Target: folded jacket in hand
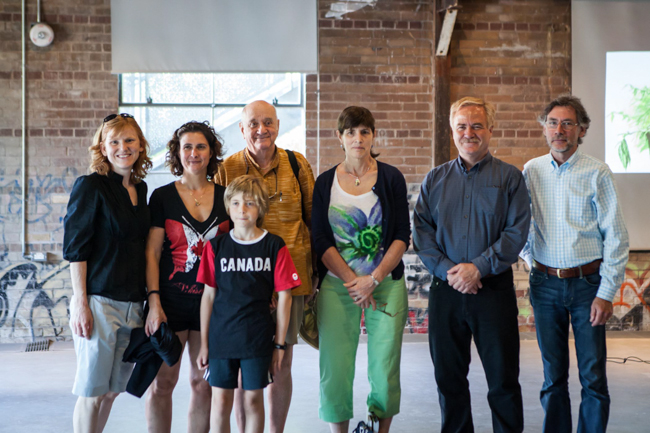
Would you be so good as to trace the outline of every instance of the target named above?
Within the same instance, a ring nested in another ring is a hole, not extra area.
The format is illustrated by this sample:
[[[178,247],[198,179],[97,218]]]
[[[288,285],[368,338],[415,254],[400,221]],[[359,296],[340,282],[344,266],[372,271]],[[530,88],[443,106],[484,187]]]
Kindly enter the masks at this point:
[[[170,366],[175,365],[179,360],[182,353],[182,345],[179,338],[166,323],[162,323],[159,328],[151,337],[147,337],[144,328],[136,328],[131,331],[131,336],[129,344],[123,355],[123,362],[131,362],[136,364],[127,385],[127,392],[135,396],[140,397],[143,395],[156,376],[161,366],[163,361]]]

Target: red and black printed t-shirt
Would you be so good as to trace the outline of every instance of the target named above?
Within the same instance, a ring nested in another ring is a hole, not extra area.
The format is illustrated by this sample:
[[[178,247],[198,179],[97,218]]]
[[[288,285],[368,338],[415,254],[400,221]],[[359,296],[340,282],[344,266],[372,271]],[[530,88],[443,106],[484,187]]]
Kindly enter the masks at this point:
[[[301,282],[287,247],[281,237],[266,232],[254,241],[243,241],[235,239],[232,232],[212,239],[205,247],[198,274],[198,281],[217,289],[209,325],[209,359],[221,358],[240,359],[267,356],[272,353],[275,328],[269,307],[274,290],[279,292],[300,286]]]
[[[209,240],[220,234],[229,232],[230,226],[230,220],[225,208],[223,197],[225,188],[215,184],[213,207],[210,216],[203,222],[194,219],[185,206],[177,190],[174,182],[154,190],[152,194],[149,205],[151,214],[152,226],[165,228],[165,236],[159,266],[159,287],[163,297],[172,297],[176,299],[180,296],[200,297],[203,291],[203,284],[197,282],[196,277],[204,246]]]

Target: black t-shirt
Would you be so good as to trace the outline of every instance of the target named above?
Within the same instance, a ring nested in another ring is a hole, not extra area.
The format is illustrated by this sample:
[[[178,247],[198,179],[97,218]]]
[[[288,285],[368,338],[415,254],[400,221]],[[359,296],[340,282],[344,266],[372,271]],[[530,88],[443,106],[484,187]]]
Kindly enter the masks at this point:
[[[135,184],[138,201],[137,206],[133,206],[128,191],[123,185],[123,176],[111,171],[107,176],[95,173],[77,178],[71,193],[64,222],[63,258],[71,262],[87,262],[86,291],[88,295],[98,295],[118,301],[129,302],[142,302],[145,297],[145,245],[150,225],[149,209],[146,205],[147,187],[145,181]]]
[[[219,185],[215,185],[213,207],[210,215],[205,221],[200,222],[193,218],[187,209],[180,196],[174,182],[154,190],[150,199],[152,226],[165,228],[165,236],[159,266],[159,288],[161,292],[161,297],[200,297],[203,291],[203,284],[197,282],[196,278],[204,246],[207,242],[219,234],[228,232],[230,228],[230,221],[226,211],[223,199],[225,188]]]
[[[301,282],[288,250],[281,237],[266,232],[258,239],[246,242],[235,239],[231,232],[213,239],[206,245],[198,274],[198,281],[216,288],[216,292],[209,326],[209,358],[232,358],[239,359],[266,356],[272,354],[275,325],[272,319],[269,305],[274,290],[278,292],[300,286]]]

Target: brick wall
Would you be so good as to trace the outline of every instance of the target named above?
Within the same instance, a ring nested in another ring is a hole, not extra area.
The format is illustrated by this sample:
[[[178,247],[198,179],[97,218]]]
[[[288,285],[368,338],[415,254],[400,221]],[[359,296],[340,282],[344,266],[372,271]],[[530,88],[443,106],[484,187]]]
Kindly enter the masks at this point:
[[[27,109],[28,147],[27,170],[29,178],[26,207],[28,220],[27,231],[28,252],[52,252],[60,257],[63,233],[62,221],[72,184],[78,175],[86,173],[88,165],[88,147],[95,130],[107,112],[115,112],[118,106],[117,77],[110,75],[110,1],[52,0],[43,3],[41,19],[49,24],[55,32],[54,44],[46,48],[38,48],[29,42],[27,46]],[[67,264],[43,265],[26,261],[22,257],[20,238],[21,228],[21,103],[21,1],[4,0],[0,5],[0,342],[29,341],[33,338],[69,335],[67,327],[67,306],[71,292]],[[36,21],[36,2],[28,2],[27,24]]]
[[[462,1],[463,8],[458,16],[450,51],[452,58],[452,80],[451,97],[452,101],[467,95],[481,97],[497,106],[496,126],[490,146],[494,155],[521,168],[527,160],[549,152],[535,117],[553,97],[570,91],[571,75],[571,38],[570,34],[571,14],[570,0],[553,0],[549,1]],[[452,157],[457,156],[456,148],[452,146]]]
[[[432,88],[432,56],[433,35],[431,6],[429,2],[407,1],[378,1],[375,7],[365,7],[355,12],[344,15],[343,19],[327,18],[334,1],[319,1],[319,33],[320,91],[321,151],[320,170],[324,171],[343,160],[343,153],[335,135],[336,121],[342,109],[349,105],[361,105],[370,109],[377,120],[378,133],[374,148],[381,153],[382,161],[399,167],[409,182],[419,182],[431,167],[433,99]],[[316,75],[307,75],[307,157],[316,165]]]
[[[337,18],[331,17],[335,0],[319,0],[321,103],[321,172],[344,158],[334,134],[338,113],[350,103],[370,107],[377,119],[378,136],[376,144],[382,160],[400,168],[408,181],[411,207],[417,198],[419,184],[432,165],[433,85],[432,64],[433,41],[431,1],[383,0]],[[94,130],[106,113],[118,110],[117,78],[110,75],[110,1],[54,0],[43,3],[43,19],[55,29],[55,44],[42,50],[28,43],[28,243],[29,251],[46,251],[61,255],[62,221],[73,180],[87,171],[87,148]],[[522,168],[524,161],[547,152],[535,115],[548,99],[570,88],[570,5],[568,0],[476,1],[464,0],[452,41],[452,100],[467,95],[481,96],[498,105],[497,125],[491,146],[495,155]],[[67,263],[44,265],[23,260],[20,252],[20,62],[20,0],[4,0],[0,5],[0,342],[30,341],[40,337],[68,337],[67,305],[71,292]],[[650,254],[632,254],[621,303],[616,306],[610,329],[650,329]],[[411,251],[405,256],[410,304],[409,332],[426,332],[428,316],[426,307],[430,277]],[[316,75],[307,76],[307,156],[316,168]],[[522,330],[532,330],[534,321],[528,300],[527,271],[518,264],[515,272]],[[30,2],[28,22],[35,21],[35,5]]]

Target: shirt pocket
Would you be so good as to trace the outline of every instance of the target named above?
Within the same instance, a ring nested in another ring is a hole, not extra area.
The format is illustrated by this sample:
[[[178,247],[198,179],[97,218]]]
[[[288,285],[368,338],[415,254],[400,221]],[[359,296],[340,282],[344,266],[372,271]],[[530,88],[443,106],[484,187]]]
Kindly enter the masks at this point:
[[[302,220],[302,210],[301,195],[292,189],[287,189],[282,191],[282,195],[278,194],[273,200],[277,202],[275,204],[277,207],[279,220],[283,222],[294,222]]]
[[[480,187],[478,193],[476,200],[476,206],[475,211],[485,214],[491,217],[507,214],[507,195],[505,189],[497,185],[489,186]]]

